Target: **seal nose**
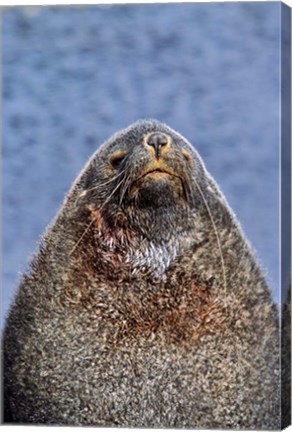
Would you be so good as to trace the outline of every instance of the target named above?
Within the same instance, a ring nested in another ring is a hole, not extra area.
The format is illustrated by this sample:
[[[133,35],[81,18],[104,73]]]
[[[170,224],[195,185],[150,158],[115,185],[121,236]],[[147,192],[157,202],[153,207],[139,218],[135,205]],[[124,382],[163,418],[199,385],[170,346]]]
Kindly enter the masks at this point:
[[[165,134],[159,132],[155,132],[147,137],[146,144],[154,148],[157,160],[160,156],[162,149],[162,148],[166,148],[169,144],[170,142],[170,138]]]

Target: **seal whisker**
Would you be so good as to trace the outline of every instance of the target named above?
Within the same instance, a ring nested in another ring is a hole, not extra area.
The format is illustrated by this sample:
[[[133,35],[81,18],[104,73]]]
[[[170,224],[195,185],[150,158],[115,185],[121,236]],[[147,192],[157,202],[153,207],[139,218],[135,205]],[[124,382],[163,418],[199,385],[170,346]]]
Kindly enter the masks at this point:
[[[189,205],[192,206],[194,205],[194,196],[191,185],[190,181],[187,177],[183,183],[184,192],[186,197],[186,199]]]
[[[106,185],[111,184],[109,183],[113,182],[118,179],[121,175],[125,173],[126,169],[122,170],[121,172],[111,179],[103,183],[102,183],[99,185],[86,190],[86,192],[89,192],[93,190],[101,189]]]
[[[92,225],[94,221],[94,219],[92,219],[83,232],[81,236],[77,242],[74,246],[72,250],[70,251],[69,256],[74,252],[86,234]],[[107,199],[105,201],[101,207],[100,209],[101,211],[104,207],[112,197],[116,191],[120,186],[122,184],[123,180],[118,183],[118,184]],[[115,177],[115,178],[116,179],[118,176]]]
[[[123,187],[121,193],[120,202],[120,206],[123,202],[124,198],[129,186],[130,185],[132,180],[130,176],[131,175],[129,175],[125,177],[125,179]]]
[[[225,263],[223,255],[221,243],[218,231],[210,208],[208,204],[205,196],[203,192],[196,179],[194,177],[194,181],[197,188],[201,196],[208,213],[211,221],[216,238],[220,255],[221,265],[222,271],[223,281],[225,296],[225,308],[227,308],[227,289],[226,272]]]
[[[100,210],[102,210],[110,200],[113,196],[116,191],[118,190],[122,183],[123,183],[124,179],[122,179],[114,189],[108,197],[104,202],[101,207]]]
[[[79,239],[76,243],[73,248],[69,253],[69,256],[73,255],[72,254],[76,249],[88,231],[94,222],[94,219],[92,219],[83,232]]]

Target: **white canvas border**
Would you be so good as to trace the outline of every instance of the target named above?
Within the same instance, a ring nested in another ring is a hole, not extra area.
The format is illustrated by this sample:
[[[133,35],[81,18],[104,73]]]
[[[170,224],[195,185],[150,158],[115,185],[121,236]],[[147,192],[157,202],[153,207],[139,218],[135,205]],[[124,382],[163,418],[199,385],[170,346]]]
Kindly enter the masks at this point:
[[[137,0],[98,0],[100,1],[92,0],[88,0],[84,3],[80,0],[47,0],[43,1],[39,0],[1,0],[0,9],[0,13],[3,7],[10,7],[21,6],[25,7],[44,6],[66,6],[74,5],[78,6],[95,5],[129,4],[148,3],[223,3],[221,2],[228,3],[238,2],[238,0],[215,0],[216,1],[204,0],[197,1],[195,0],[161,0],[157,1],[153,0],[145,0],[141,1]],[[179,429],[159,429],[117,428],[100,428],[90,427],[89,430],[95,430],[98,432],[132,432],[139,431],[143,432],[147,431],[152,432],[160,432],[164,431],[169,432],[177,431]],[[19,425],[15,426],[11,425],[0,425],[3,432],[25,432],[29,430],[32,430],[36,432],[47,432],[48,426],[34,426],[30,425],[26,426]],[[83,432],[88,428],[80,427],[66,427],[65,430],[69,432]],[[54,431],[64,430],[64,427],[58,426],[49,426]],[[281,2],[292,8],[292,0],[282,0]],[[256,0],[256,2],[274,2],[278,0]],[[290,426],[284,431],[292,432],[292,426]],[[202,432],[208,432],[211,430],[195,429]],[[239,0],[241,2],[251,2],[251,0]],[[218,432],[223,432],[223,430],[217,429]]]

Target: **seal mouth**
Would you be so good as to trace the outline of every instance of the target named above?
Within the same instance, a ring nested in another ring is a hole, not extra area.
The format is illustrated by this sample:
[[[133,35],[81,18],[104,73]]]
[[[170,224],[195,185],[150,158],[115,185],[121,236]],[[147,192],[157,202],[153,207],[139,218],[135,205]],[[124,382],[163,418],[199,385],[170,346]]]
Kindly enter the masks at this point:
[[[151,167],[153,168],[149,168],[141,173],[137,178],[136,181],[138,181],[143,178],[147,176],[149,176],[157,178],[164,178],[167,176],[173,176],[178,178],[182,180],[180,175],[168,168],[160,167]]]
[[[158,207],[162,202],[161,206],[165,206],[167,202],[172,205],[182,199],[183,197],[189,205],[193,205],[193,196],[191,184],[189,179],[185,172],[175,169],[157,161],[156,163],[147,164],[143,169],[138,172],[131,182],[126,183],[129,199],[135,199],[137,203],[139,198],[139,201],[144,204],[150,202],[152,206],[154,202]],[[125,189],[121,194],[125,196]]]

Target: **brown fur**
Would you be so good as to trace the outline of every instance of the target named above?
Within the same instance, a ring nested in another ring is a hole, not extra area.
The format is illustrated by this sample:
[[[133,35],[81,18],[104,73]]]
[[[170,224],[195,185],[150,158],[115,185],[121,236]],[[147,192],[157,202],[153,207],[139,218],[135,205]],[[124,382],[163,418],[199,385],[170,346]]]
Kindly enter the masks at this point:
[[[142,121],[117,134],[95,154],[76,181],[54,222],[45,235],[39,250],[32,262],[30,273],[24,276],[6,325],[4,343],[5,422],[104,426],[273,429],[279,428],[280,422],[278,310],[272,301],[269,288],[239,225],[214,181],[209,175],[196,152],[182,136],[157,121]],[[145,141],[152,132],[165,133],[169,138],[167,145],[155,152]]]

